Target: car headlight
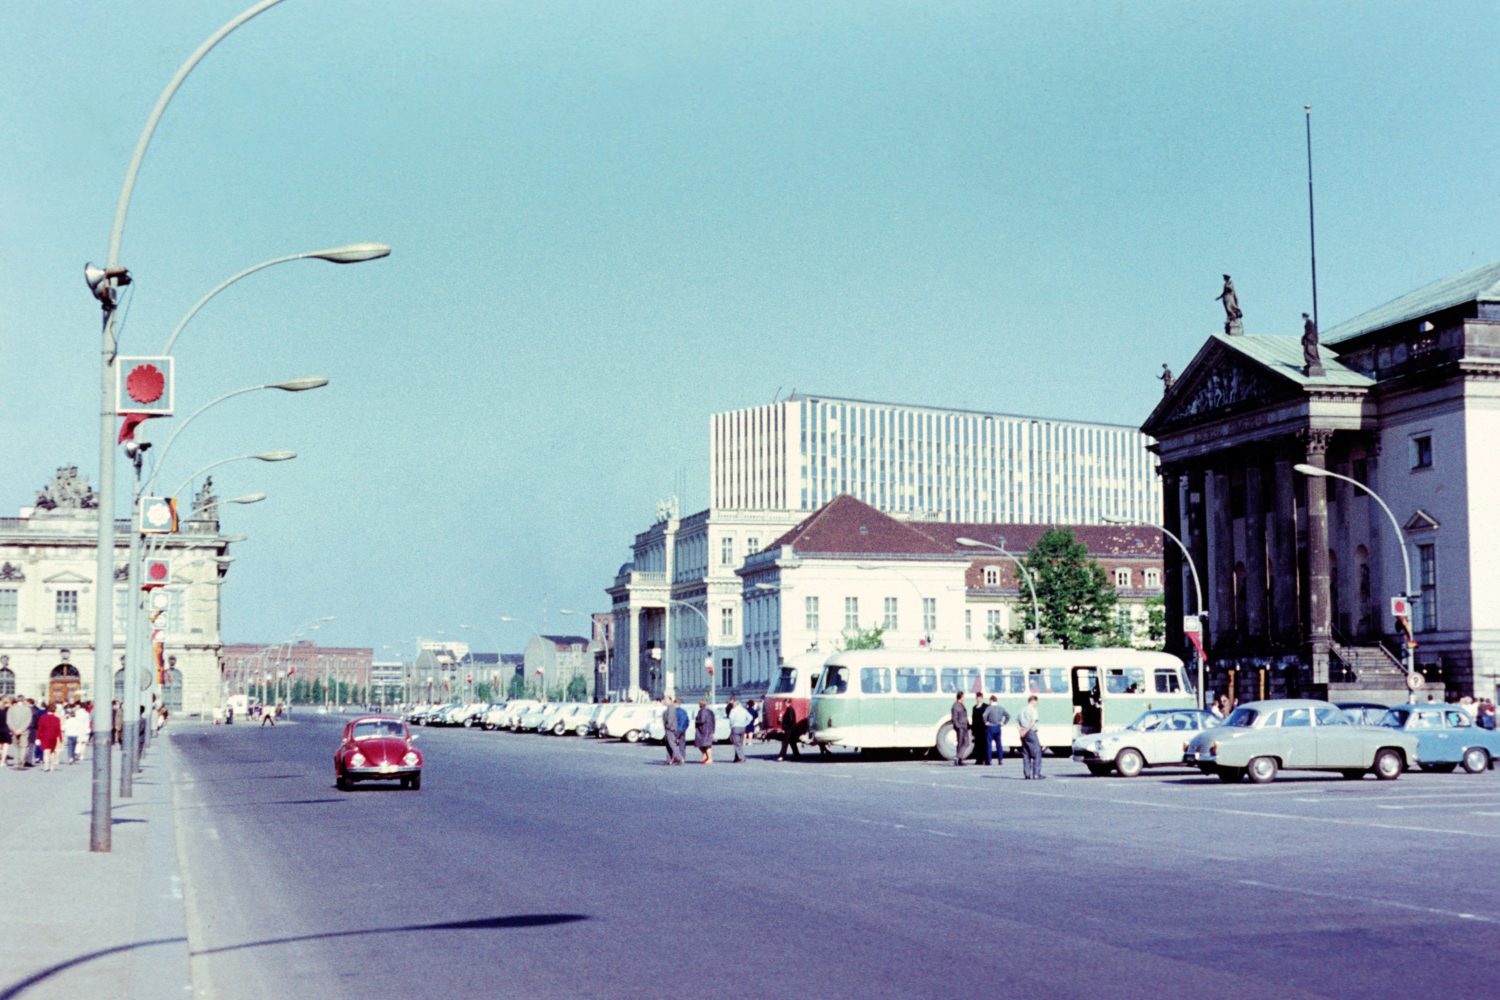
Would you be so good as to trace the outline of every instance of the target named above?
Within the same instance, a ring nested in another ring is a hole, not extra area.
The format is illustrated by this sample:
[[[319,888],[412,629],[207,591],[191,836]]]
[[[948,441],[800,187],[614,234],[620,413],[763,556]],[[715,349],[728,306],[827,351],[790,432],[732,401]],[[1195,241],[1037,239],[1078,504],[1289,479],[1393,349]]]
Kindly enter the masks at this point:
[[[350,766],[357,767],[362,767],[366,764],[366,759],[362,753],[355,753],[350,759]]]
[[[1093,752],[1098,753],[1102,752],[1104,745],[1103,740],[1096,740],[1089,744],[1087,749]]]
[[[418,755],[413,751],[409,751],[403,758],[404,763],[409,766],[415,765],[418,763],[419,759]]]

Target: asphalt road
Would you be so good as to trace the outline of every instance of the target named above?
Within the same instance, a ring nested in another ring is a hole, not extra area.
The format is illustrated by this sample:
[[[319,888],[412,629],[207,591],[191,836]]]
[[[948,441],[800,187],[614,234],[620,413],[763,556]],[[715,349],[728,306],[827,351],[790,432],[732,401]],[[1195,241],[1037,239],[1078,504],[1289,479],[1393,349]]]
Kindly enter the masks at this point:
[[[421,792],[362,786],[350,794],[334,790],[331,765],[338,720],[308,716],[295,726],[180,729],[173,737],[180,763],[176,801],[196,983],[202,996],[371,998],[706,996],[832,998],[959,995],[1045,998],[1226,997],[1492,998],[1500,994],[1500,882],[1500,774],[1408,775],[1393,783],[1283,774],[1273,786],[1228,786],[1181,769],[1130,780],[1091,778],[1067,761],[1048,761],[1049,781],[1023,782],[1015,759],[998,769],[846,756],[777,765],[762,748],[745,765],[663,767],[659,748],[598,741],[460,730],[420,730],[427,765]]]

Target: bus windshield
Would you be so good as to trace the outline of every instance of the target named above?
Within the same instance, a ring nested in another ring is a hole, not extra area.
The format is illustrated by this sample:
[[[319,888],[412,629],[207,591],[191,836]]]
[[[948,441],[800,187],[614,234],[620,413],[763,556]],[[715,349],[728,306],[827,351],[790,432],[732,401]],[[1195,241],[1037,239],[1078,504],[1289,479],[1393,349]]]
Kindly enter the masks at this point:
[[[788,666],[782,666],[770,694],[789,694],[795,692],[796,682],[796,668]]]
[[[830,665],[825,669],[820,686],[820,693],[834,695],[847,693],[849,668],[841,665]]]

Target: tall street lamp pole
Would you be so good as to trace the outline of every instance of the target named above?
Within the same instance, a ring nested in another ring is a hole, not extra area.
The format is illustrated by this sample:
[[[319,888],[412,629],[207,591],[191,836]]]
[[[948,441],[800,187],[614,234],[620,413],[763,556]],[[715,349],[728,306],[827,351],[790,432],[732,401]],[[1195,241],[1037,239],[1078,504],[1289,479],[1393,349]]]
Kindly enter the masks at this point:
[[[1402,596],[1411,602],[1413,585],[1411,563],[1407,542],[1397,519],[1389,505],[1371,488],[1354,478],[1310,465],[1300,463],[1293,466],[1294,471],[1311,477],[1336,479],[1353,485],[1372,497],[1384,512],[1396,537],[1402,557],[1405,589]],[[1407,675],[1408,689],[1408,702],[1415,701],[1415,690],[1412,686],[1416,673],[1414,658],[1414,646],[1409,635],[1403,637],[1404,654],[1403,663]]]
[[[714,659],[714,652],[717,647],[712,640],[711,626],[707,614],[693,604],[682,600],[669,598],[667,603],[671,606],[678,606],[688,608],[696,614],[705,622],[705,633],[706,665],[709,687],[709,704],[714,704],[716,700],[716,677]],[[669,630],[669,638],[673,638],[676,630]],[[667,657],[670,663],[670,650]]]
[[[127,272],[119,264],[123,230],[136,179],[149,143],[169,102],[194,67],[228,34],[282,0],[261,0],[223,25],[199,46],[179,68],[158,99],[139,136],[119,194],[104,268],[92,286],[103,307],[101,342],[99,503],[96,563],[95,651],[93,732],[94,762],[91,779],[90,851],[105,852],[111,851],[111,705],[107,694],[112,688],[113,627],[114,495],[114,426],[117,408],[114,381],[114,364],[117,353],[115,334],[115,288],[129,280]]]
[[[1205,620],[1201,582],[1195,563],[1188,548],[1178,536],[1165,527],[1138,520],[1107,516],[1102,518],[1106,523],[1121,525],[1137,525],[1158,530],[1176,544],[1188,566],[1194,585],[1196,605],[1195,617],[1199,624],[1200,632]],[[1201,710],[1206,707],[1205,676],[1205,656],[1199,653],[1195,646],[1194,655],[1196,665],[1197,695],[1198,706]]]
[[[1022,561],[1014,554],[1004,548],[1004,539],[1000,537],[998,545],[987,543],[966,537],[956,538],[958,544],[968,547],[989,549],[1007,557],[1015,564],[1029,589],[1033,612],[1033,621],[1038,639],[1040,638],[1042,624],[1040,616],[1039,603],[1032,575]]]

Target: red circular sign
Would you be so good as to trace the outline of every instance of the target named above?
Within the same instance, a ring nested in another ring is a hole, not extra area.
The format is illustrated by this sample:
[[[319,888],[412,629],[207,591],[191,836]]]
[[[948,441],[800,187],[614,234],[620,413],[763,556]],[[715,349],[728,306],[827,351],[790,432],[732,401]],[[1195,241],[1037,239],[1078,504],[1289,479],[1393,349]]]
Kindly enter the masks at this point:
[[[127,375],[125,381],[126,391],[132,401],[144,404],[156,402],[162,397],[165,387],[165,379],[161,371],[152,364],[146,363],[135,366]]]
[[[147,573],[148,578],[154,581],[163,581],[167,578],[168,572],[168,568],[166,562],[152,562],[148,564]]]

